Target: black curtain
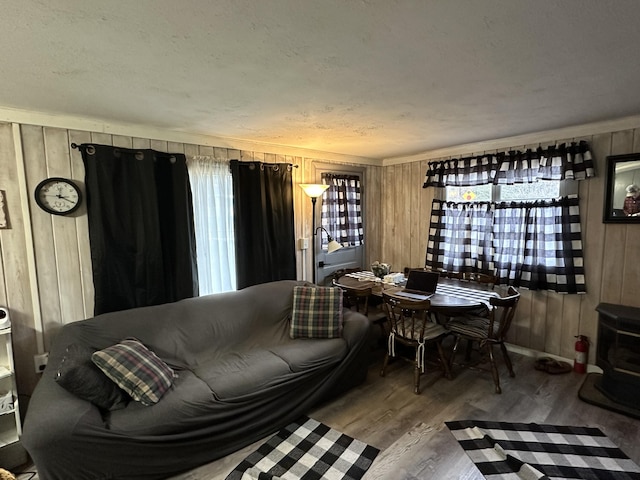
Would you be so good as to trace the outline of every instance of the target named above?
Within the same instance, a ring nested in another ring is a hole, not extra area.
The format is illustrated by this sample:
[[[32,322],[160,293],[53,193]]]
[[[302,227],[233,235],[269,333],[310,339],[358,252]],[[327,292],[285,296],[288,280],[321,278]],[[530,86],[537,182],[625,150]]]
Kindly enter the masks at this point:
[[[119,148],[105,145],[83,144],[80,148],[86,171],[85,177],[95,296],[95,314],[171,302],[198,295],[196,252],[191,193],[185,155],[153,151]]]
[[[288,164],[266,164],[259,162],[241,162],[233,159],[230,163],[233,181],[234,205],[234,219],[236,246],[237,288],[241,289],[251,285],[279,280],[296,278],[295,245],[292,182],[292,166]]]

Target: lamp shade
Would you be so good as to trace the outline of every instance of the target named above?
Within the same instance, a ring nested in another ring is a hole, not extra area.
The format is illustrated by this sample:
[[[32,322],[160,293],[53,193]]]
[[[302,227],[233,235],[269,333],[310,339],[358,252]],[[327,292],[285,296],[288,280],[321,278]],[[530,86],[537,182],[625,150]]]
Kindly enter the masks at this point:
[[[328,244],[327,249],[328,247],[327,253],[332,253],[344,247],[336,241],[332,239],[331,239]]]
[[[312,198],[316,198],[322,195],[325,190],[329,188],[329,185],[321,184],[300,184],[300,186],[308,196]]]

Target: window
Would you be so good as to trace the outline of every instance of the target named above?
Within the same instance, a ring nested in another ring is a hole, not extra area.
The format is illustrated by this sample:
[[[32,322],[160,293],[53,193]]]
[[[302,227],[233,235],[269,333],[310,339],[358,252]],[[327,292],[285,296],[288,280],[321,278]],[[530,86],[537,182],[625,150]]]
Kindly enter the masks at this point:
[[[482,185],[466,187],[446,186],[446,200],[452,202],[475,202],[498,201],[519,201],[550,200],[560,196],[560,181],[543,181],[545,180],[532,183],[524,183],[509,185]]]
[[[423,187],[443,187],[442,197],[433,201],[426,262],[431,268],[455,271],[468,271],[497,274],[501,282],[533,289],[544,289],[564,293],[585,293],[579,205],[576,180],[583,180],[595,176],[591,154],[587,142],[581,141],[524,151],[510,151],[430,162]]]
[[[360,176],[351,175],[324,173],[321,176],[323,183],[332,186],[323,193],[321,224],[338,243],[345,247],[359,246],[364,244],[364,234],[362,217],[361,188]],[[322,240],[322,248],[326,251],[328,243],[327,238],[323,231]]]
[[[229,162],[206,156],[189,157],[188,168],[192,193],[197,254],[199,290],[201,296],[236,289],[235,242],[233,216],[233,189],[231,172],[229,168]]]

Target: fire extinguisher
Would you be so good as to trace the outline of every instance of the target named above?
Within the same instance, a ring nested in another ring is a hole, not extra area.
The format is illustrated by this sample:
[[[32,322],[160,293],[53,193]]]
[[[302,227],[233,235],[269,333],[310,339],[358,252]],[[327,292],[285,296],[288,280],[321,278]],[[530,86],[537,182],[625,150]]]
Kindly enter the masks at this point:
[[[574,337],[578,339],[575,344],[575,356],[573,370],[578,373],[585,373],[587,364],[589,344],[588,337],[583,335],[579,335]]]

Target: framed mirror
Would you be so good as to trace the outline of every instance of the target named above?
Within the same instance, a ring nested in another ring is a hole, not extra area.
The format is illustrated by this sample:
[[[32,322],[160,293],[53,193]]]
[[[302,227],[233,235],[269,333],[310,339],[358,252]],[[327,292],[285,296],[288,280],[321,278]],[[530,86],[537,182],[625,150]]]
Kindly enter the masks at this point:
[[[607,156],[607,165],[605,199],[603,223],[640,223],[640,153]]]

